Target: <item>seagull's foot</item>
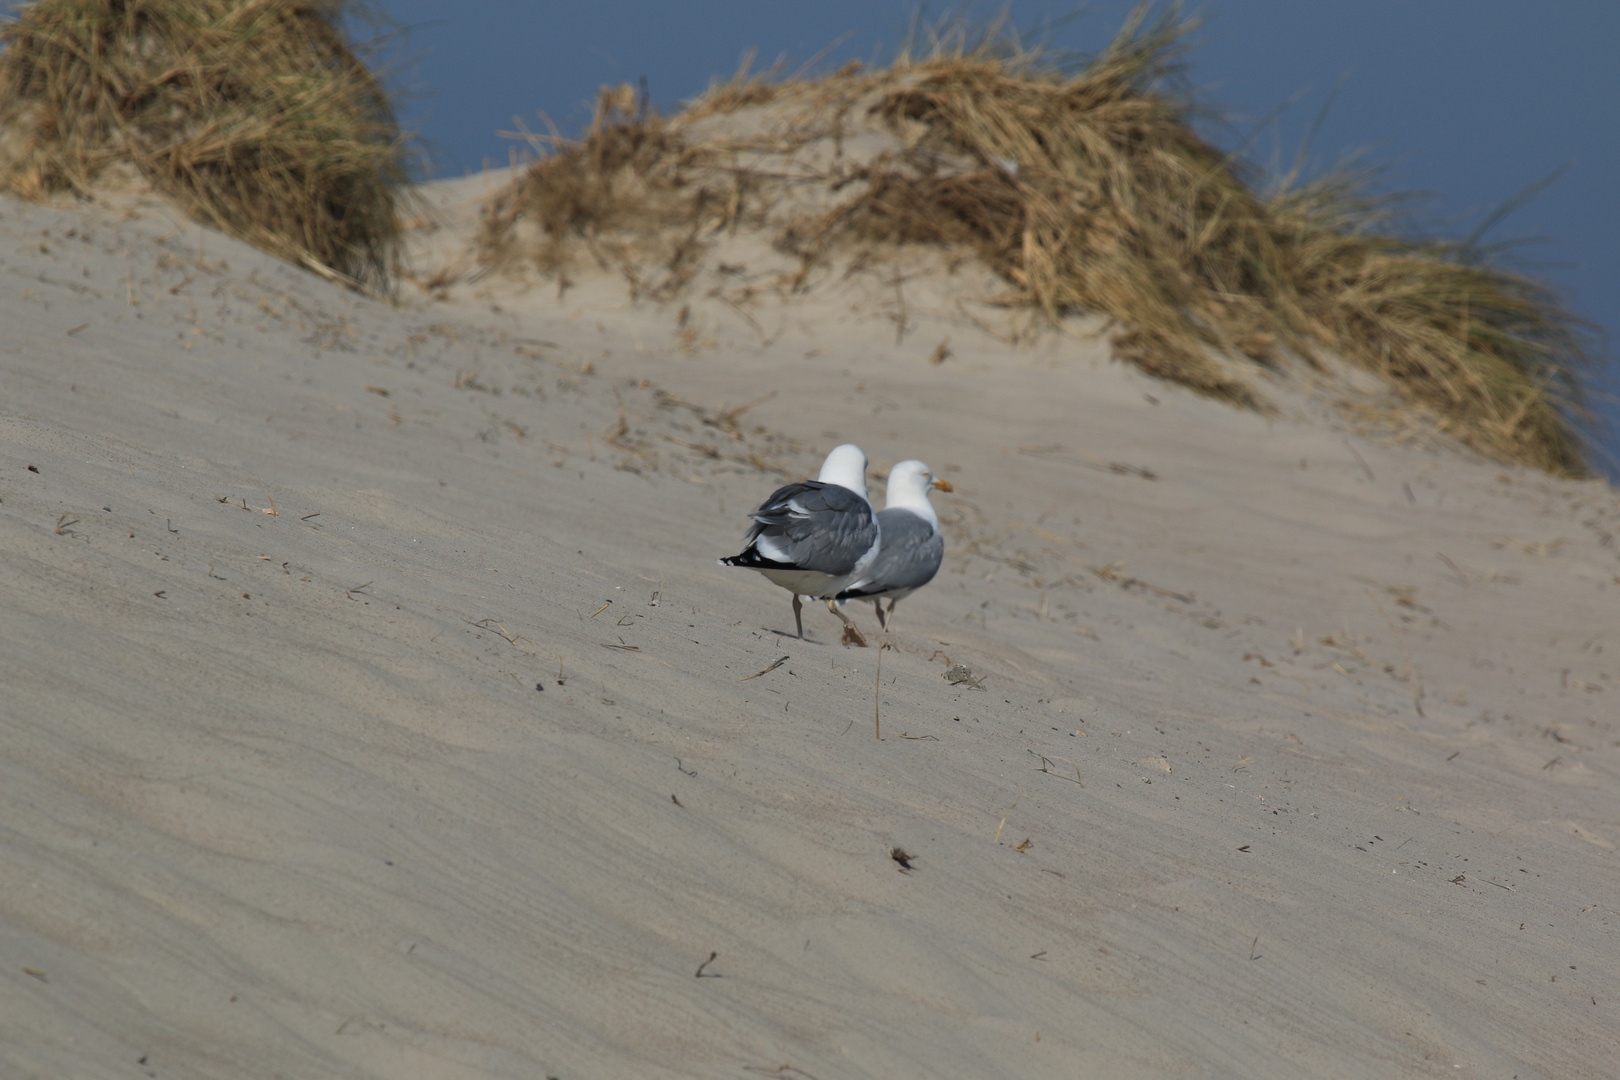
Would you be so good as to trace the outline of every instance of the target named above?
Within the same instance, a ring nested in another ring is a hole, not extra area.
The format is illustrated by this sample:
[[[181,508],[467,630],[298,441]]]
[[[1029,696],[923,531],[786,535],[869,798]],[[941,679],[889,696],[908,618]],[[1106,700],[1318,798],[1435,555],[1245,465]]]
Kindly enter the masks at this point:
[[[829,611],[837,617],[844,625],[842,643],[846,646],[852,644],[862,647],[867,647],[867,642],[855,624],[839,608],[834,598],[827,598],[826,603]]]

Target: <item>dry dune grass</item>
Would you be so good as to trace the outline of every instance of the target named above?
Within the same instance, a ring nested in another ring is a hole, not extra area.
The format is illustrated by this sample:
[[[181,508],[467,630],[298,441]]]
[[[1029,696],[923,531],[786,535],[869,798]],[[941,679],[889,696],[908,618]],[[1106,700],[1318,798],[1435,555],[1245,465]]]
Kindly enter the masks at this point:
[[[404,145],[387,92],[355,52],[342,24],[347,0],[42,0],[23,5],[0,33],[0,176],[14,192],[29,198],[64,189],[86,194],[115,165],[131,166],[154,187],[176,200],[196,219],[317,270],[374,289],[388,289],[396,271],[400,233],[398,207],[406,179]]]
[[[487,205],[479,253],[487,269],[527,265],[562,276],[582,251],[628,275],[635,293],[668,298],[690,282],[710,241],[741,226],[768,229],[777,250],[799,260],[782,289],[793,292],[838,249],[864,264],[883,245],[926,244],[972,252],[1012,287],[1000,302],[1035,307],[1055,319],[1074,311],[1102,312],[1117,321],[1116,352],[1149,372],[1254,408],[1265,404],[1244,371],[1333,354],[1384,377],[1406,404],[1461,441],[1493,457],[1571,475],[1583,474],[1575,374],[1585,362],[1581,327],[1540,283],[1475,260],[1461,246],[1404,239],[1390,230],[1381,208],[1340,177],[1264,193],[1238,162],[1195,133],[1190,101],[1171,90],[1187,25],[1171,14],[1149,23],[1140,10],[1108,49],[1077,70],[1050,62],[994,33],[972,40],[960,31],[935,40],[926,54],[875,72],[852,65],[819,79],[740,75],[669,118],[649,114],[628,88],[605,89],[591,130],[577,144],[560,142]]]
[[[693,235],[715,225],[704,212],[705,188],[685,191],[681,173],[691,162],[686,146],[664,118],[640,108],[635,91],[627,86],[602,89],[591,127],[581,141],[538,161],[519,182],[495,194],[485,209],[479,242],[481,259],[490,266],[530,262],[545,273],[563,273],[572,262],[581,238],[603,264],[615,263],[637,284],[648,244],[670,249],[666,236],[685,227]],[[680,265],[663,250],[655,261]]]

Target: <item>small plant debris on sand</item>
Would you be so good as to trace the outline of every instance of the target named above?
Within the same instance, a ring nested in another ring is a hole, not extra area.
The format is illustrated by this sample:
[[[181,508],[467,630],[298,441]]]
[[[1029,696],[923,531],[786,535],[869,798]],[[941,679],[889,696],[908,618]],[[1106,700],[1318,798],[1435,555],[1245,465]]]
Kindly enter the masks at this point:
[[[954,664],[943,673],[943,677],[953,686],[964,685],[972,689],[984,691],[983,676],[977,676],[966,664]]]

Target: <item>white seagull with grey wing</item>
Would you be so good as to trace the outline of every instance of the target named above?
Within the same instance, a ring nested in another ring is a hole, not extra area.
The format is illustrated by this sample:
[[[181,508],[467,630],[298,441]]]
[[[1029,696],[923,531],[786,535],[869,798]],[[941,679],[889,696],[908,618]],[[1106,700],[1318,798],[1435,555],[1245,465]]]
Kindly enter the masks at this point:
[[[893,466],[889,475],[885,509],[877,515],[882,535],[879,555],[864,575],[853,580],[837,597],[839,605],[851,599],[871,599],[882,628],[888,630],[895,604],[932,580],[943,561],[944,545],[937,514],[927,497],[931,488],[951,492],[950,482],[935,478],[923,462],[909,459]],[[889,598],[887,615],[880,601]]]
[[[803,638],[801,596],[825,599],[829,608],[845,625],[845,640],[866,645],[858,629],[835,605],[833,597],[868,571],[880,553],[880,525],[868,497],[865,476],[867,458],[858,446],[844,443],[828,454],[817,480],[782,486],[749,516],[754,523],[745,535],[742,553],[718,561],[723,565],[753,569],[791,593],[798,637]]]

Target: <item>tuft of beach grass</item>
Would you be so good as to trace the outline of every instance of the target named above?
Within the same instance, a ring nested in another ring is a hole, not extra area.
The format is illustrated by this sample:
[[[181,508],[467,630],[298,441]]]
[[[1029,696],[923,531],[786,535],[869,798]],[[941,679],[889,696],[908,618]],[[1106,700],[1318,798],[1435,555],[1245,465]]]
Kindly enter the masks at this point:
[[[354,5],[344,0],[40,0],[20,5],[0,30],[0,182],[25,198],[61,191],[89,194],[121,167],[132,170],[196,219],[326,275],[376,291],[388,291],[397,273],[401,231],[399,208],[407,183],[405,145],[388,92],[357,53],[344,25]]]

